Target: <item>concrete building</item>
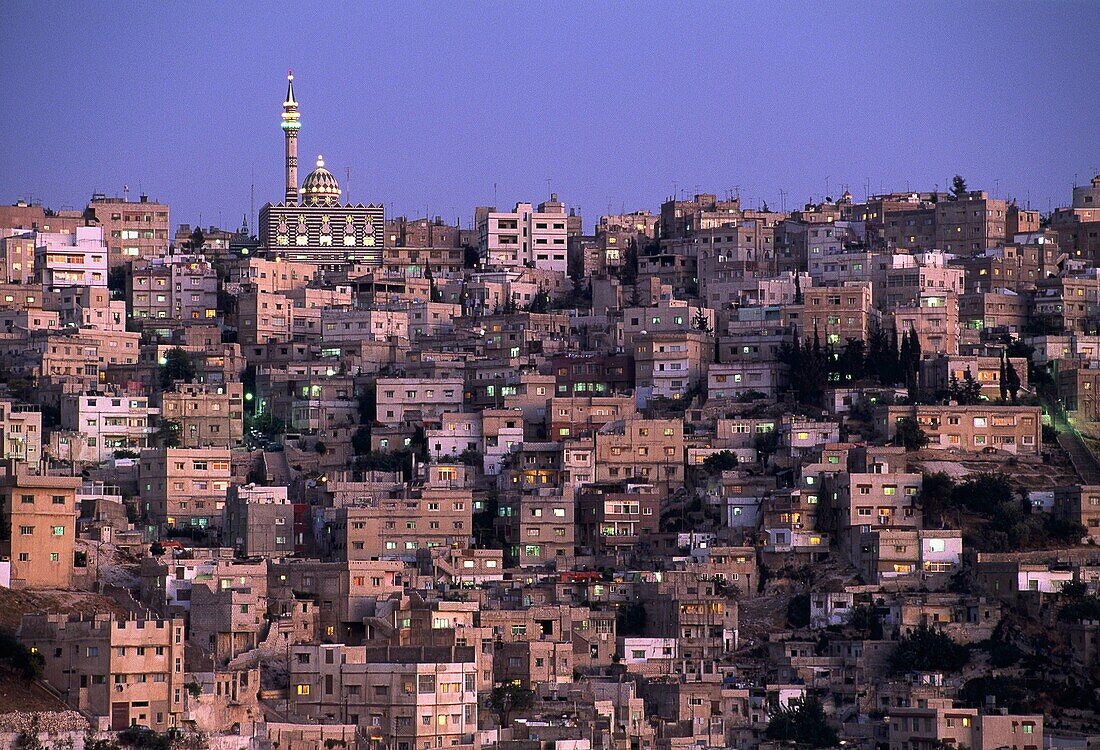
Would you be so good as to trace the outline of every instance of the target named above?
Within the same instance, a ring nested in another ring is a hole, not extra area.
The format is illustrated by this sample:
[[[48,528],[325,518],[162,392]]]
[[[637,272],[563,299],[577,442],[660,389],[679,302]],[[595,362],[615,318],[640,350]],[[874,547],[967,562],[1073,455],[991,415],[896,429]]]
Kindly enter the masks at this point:
[[[886,718],[890,750],[922,750],[949,745],[977,750],[1040,750],[1044,747],[1043,734],[1044,717],[1040,714],[1030,715],[1019,715],[1003,713],[984,714],[975,708],[953,708],[945,698],[936,705],[890,709],[890,715]]]
[[[272,486],[234,485],[229,488],[226,498],[222,531],[224,543],[247,558],[275,558],[292,555],[298,542],[294,536],[294,507],[289,501],[286,487]]]
[[[184,622],[180,619],[117,619],[112,615],[97,614],[90,617],[55,614],[24,615],[19,633],[21,640],[45,658],[44,678],[74,709],[107,719],[112,730],[118,731],[133,725],[145,726],[162,732],[181,725],[187,676],[184,655]]]
[[[629,419],[622,422],[609,423],[595,435],[595,481],[610,482],[629,480],[653,484],[666,493],[684,482],[684,446],[683,423],[680,419],[661,420]]]
[[[444,747],[474,750],[477,725],[477,663],[473,647],[410,646],[396,647],[354,646],[341,644],[292,646],[290,652],[290,680],[288,712],[295,720],[307,722],[339,722],[355,725],[368,736],[376,738],[382,747],[404,750]]]
[[[139,323],[145,320],[213,320],[218,317],[218,278],[215,270],[203,255],[173,255],[133,261],[127,278],[127,292],[130,306],[129,317]]]
[[[179,447],[186,448],[216,447],[231,448],[241,444],[244,436],[243,399],[243,384],[239,382],[220,383],[177,383],[172,390],[164,391],[161,397],[161,416],[164,421],[177,423],[178,427]]]
[[[217,527],[221,522],[231,474],[230,450],[222,448],[187,449],[183,448],[153,448],[142,451],[138,466],[139,499],[142,512],[153,534],[157,535],[190,529],[198,531]]]
[[[0,227],[0,283],[9,284],[30,284],[35,277],[35,231],[8,229]]]
[[[660,494],[654,485],[624,482],[594,483],[585,485],[578,494],[576,511],[577,545],[584,554],[617,556],[650,545],[650,537],[659,532]]]
[[[479,239],[479,254],[483,263],[490,267],[518,267],[527,266],[558,271],[564,274],[568,269],[568,219],[564,206],[557,198],[557,194],[551,194],[550,199],[533,208],[531,203],[517,203],[512,212],[498,212],[495,208],[479,208],[476,216]]]
[[[990,198],[985,191],[974,191],[965,194],[957,200],[944,200],[937,202],[935,209],[936,229],[936,247],[946,252],[966,256],[980,255],[988,248],[1006,244],[1006,222],[1008,206],[1007,201]]]
[[[70,234],[39,233],[35,239],[35,270],[46,289],[57,289],[74,286],[107,287],[108,249],[101,229],[94,227],[80,227]]]
[[[916,335],[920,345],[922,356],[937,354],[955,355],[959,353],[960,334],[958,300],[954,293],[921,292],[909,303],[895,307],[892,311],[893,325],[899,336],[906,332]]]
[[[439,422],[444,413],[459,411],[463,401],[463,380],[457,379],[379,378],[376,385],[377,409],[377,420],[383,424],[396,425],[408,422],[412,423]]]
[[[1054,501],[1053,512],[1056,517],[1069,522],[1078,523],[1085,527],[1087,537],[1094,541],[1100,541],[1100,485],[1075,485],[1054,488]]]
[[[454,544],[468,545],[472,532],[473,499],[470,491],[457,488],[424,488],[408,498],[365,498],[356,504],[334,509],[328,514],[323,532],[324,547],[333,559],[356,561],[382,559],[403,559],[414,561],[419,549],[446,548]],[[443,467],[441,471],[454,473],[457,479],[457,467]]]
[[[43,434],[41,409],[35,405],[19,403],[11,399],[0,398],[0,460],[14,459],[36,467],[42,459]]]
[[[878,315],[872,304],[872,285],[868,282],[852,282],[840,287],[813,287],[803,291],[803,304],[783,306],[784,326],[795,325],[800,335],[807,339],[811,338],[816,327],[822,345],[831,344],[842,347],[848,339],[866,341],[871,325],[878,320]]]
[[[1095,360],[1060,360],[1057,375],[1058,396],[1063,402],[1067,411],[1071,412],[1076,418],[1093,422],[1100,422],[1100,364]]]
[[[61,424],[64,429],[79,433],[85,450],[69,455],[72,460],[98,463],[111,458],[116,450],[139,451],[149,446],[154,429],[150,419],[159,411],[150,405],[148,397],[127,395],[117,391],[103,390],[90,390],[63,396],[61,400]]]
[[[168,253],[171,242],[169,208],[167,204],[149,201],[146,195],[142,194],[137,202],[130,202],[127,195],[121,198],[98,194],[93,195],[84,213],[84,217],[89,226],[100,228],[108,249],[108,262],[111,267],[119,266],[137,259],[164,255]]]
[[[7,538],[0,538],[0,556],[10,559],[10,587],[18,588],[68,589],[72,585],[77,514],[76,491],[81,485],[80,477],[58,477],[37,473],[31,467],[9,459],[0,478],[0,512]]]
[[[894,439],[898,420],[913,416],[930,439],[929,449],[952,449],[967,452],[981,452],[988,449],[995,449],[1018,455],[1038,455],[1041,448],[1041,408],[1034,406],[977,405],[962,406],[916,405],[882,407],[876,410],[874,420],[877,431],[887,439]]]

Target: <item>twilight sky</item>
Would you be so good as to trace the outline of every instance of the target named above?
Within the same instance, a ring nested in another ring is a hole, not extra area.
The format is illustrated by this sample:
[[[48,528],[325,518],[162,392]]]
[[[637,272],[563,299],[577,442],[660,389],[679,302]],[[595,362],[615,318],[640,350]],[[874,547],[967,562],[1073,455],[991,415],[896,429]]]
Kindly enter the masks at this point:
[[[172,221],[239,226],[254,178],[256,207],[282,196],[282,134],[278,126],[287,68],[293,67],[302,116],[299,176],[304,179],[319,152],[342,183],[350,166],[352,200],[385,202],[387,216],[437,214],[469,224],[475,205],[543,200],[549,186],[592,223],[603,212],[657,207],[674,190],[724,193],[738,189],[748,205],[793,206],[843,191],[931,189],[961,172],[971,185],[1042,209],[1068,203],[1071,184],[1100,170],[1100,2],[712,3],[553,2],[309,3],[79,3],[0,0],[0,100],[6,123],[0,131],[0,203],[29,197],[51,207],[83,207],[94,190],[120,195],[124,184],[172,204]]]

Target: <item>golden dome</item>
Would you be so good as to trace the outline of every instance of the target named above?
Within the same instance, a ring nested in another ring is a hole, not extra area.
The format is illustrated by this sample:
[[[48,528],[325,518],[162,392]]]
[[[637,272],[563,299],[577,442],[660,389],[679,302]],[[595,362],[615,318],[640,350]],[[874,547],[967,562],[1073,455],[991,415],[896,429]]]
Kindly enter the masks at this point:
[[[336,206],[340,204],[341,190],[336,177],[324,167],[323,157],[319,155],[316,164],[316,168],[306,177],[301,189],[303,203],[307,205]]]

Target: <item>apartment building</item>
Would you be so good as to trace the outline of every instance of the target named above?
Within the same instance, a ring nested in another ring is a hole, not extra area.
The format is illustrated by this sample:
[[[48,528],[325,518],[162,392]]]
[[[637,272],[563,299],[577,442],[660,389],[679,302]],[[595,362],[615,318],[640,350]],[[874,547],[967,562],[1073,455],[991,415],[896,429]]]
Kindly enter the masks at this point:
[[[375,416],[379,422],[388,425],[398,425],[405,423],[439,422],[445,412],[456,412],[461,410],[464,392],[463,379],[401,378],[378,378],[376,385],[377,411]]]
[[[893,325],[900,335],[908,331],[911,336],[915,334],[920,345],[922,355],[937,354],[958,354],[960,339],[958,299],[953,293],[942,294],[930,292],[920,292],[912,302],[894,307],[892,311]]]
[[[326,513],[325,545],[333,559],[355,561],[398,558],[414,562],[419,549],[445,548],[455,543],[468,545],[472,532],[473,499],[470,490],[460,488],[426,487],[403,498],[383,498],[365,499],[358,504],[334,509]],[[457,469],[452,469],[454,477],[458,476]]]
[[[1054,497],[1053,512],[1056,517],[1069,522],[1078,523],[1085,527],[1087,537],[1093,541],[1100,541],[1100,485],[1074,485],[1054,488]]]
[[[93,227],[79,227],[69,234],[38,233],[35,240],[35,270],[46,289],[57,289],[75,286],[92,286],[107,287],[108,251],[101,229]]]
[[[167,254],[171,243],[169,208],[167,204],[149,201],[147,196],[142,194],[136,203],[127,198],[109,197],[103,194],[94,194],[84,213],[84,217],[89,226],[100,228],[107,244],[109,265],[115,267],[137,259]]]
[[[476,216],[479,241],[479,256],[488,267],[516,267],[527,266],[564,272],[568,271],[568,218],[563,204],[557,200],[557,194],[551,194],[550,200],[542,203],[535,208],[529,203],[517,203],[513,212],[499,212],[492,208],[479,208]]]
[[[499,514],[505,543],[509,545],[512,564],[523,568],[552,565],[560,569],[572,568],[575,549],[575,504],[571,485],[566,484],[559,487],[533,486],[522,483],[509,487],[501,496]]]
[[[940,200],[935,206],[936,235],[936,247],[948,253],[967,256],[980,255],[988,248],[1004,245],[1006,241],[1006,222],[1008,205],[1006,201],[990,198],[985,191],[975,191],[964,194],[957,200]]]
[[[167,422],[175,422],[178,426],[177,433],[182,448],[217,447],[231,448],[242,444],[244,432],[243,404],[244,392],[243,384],[238,382],[218,383],[177,383],[172,390],[162,392],[160,416]]]
[[[635,415],[635,400],[628,396],[561,396],[549,399],[546,408],[549,436],[556,440],[589,435],[609,423]]]
[[[24,643],[44,657],[44,679],[73,709],[109,720],[110,729],[117,732],[134,724],[162,731],[182,725],[184,707],[184,693],[187,677],[184,654],[184,624],[182,619],[117,619],[112,615],[24,614],[19,634]]]
[[[303,542],[295,538],[294,525],[295,509],[288,498],[288,488],[277,486],[237,485],[230,486],[226,497],[222,527],[224,543],[247,558],[275,558],[292,555],[297,545]]]
[[[988,330],[992,333],[1003,332],[1013,334],[1017,334],[1025,330],[1028,320],[1029,298],[1008,289],[997,289],[992,291],[967,293],[959,296],[959,316],[961,328],[980,332]]]
[[[1,228],[0,230],[0,255],[0,283],[7,284],[30,284],[35,277],[35,232]]]
[[[441,415],[439,427],[425,429],[425,436],[428,446],[429,454],[433,460],[457,459],[464,452],[483,453],[482,412],[447,412]]]
[[[76,433],[72,439],[78,439],[81,450],[71,450],[69,458],[75,461],[98,463],[113,457],[115,451],[138,451],[148,447],[153,433],[152,419],[159,411],[150,405],[148,397],[129,395],[116,390],[89,390],[81,393],[67,394],[61,397],[61,427]]]
[[[587,484],[578,492],[576,507],[577,546],[584,554],[617,556],[631,552],[640,546],[644,548],[650,543],[649,538],[659,532],[660,504],[660,493],[653,485],[621,481]]]
[[[1065,276],[1042,279],[1036,284],[1033,298],[1032,315],[1051,332],[1086,332],[1094,329],[1100,322],[1100,272],[1092,268],[1088,273],[1077,276]]]
[[[914,407],[893,406],[879,408],[875,413],[875,426],[880,435],[892,440],[895,436],[898,420],[913,416],[930,439],[929,448],[978,452],[995,449],[1018,455],[1038,455],[1041,449],[1041,408],[1036,406],[977,405],[963,406],[918,405]]]
[[[376,738],[380,746],[397,750],[427,750],[444,747],[472,750],[475,746],[478,706],[477,690],[478,674],[476,658],[473,647],[417,646],[352,646],[343,644],[293,645],[290,650],[290,679],[288,713],[294,720],[304,722],[339,722],[356,726],[368,737]]]
[[[202,255],[170,255],[133,261],[127,279],[127,293],[130,305],[130,317],[138,321],[171,319],[178,320],[213,320],[219,316],[217,273],[211,263]]]
[[[853,282],[840,287],[813,287],[803,292],[803,305],[786,305],[783,309],[784,326],[797,326],[798,333],[808,339],[816,329],[823,345],[830,344],[841,346],[849,339],[866,341],[872,324],[877,322],[879,316],[872,304],[872,286],[870,282]]]
[[[920,257],[924,262],[915,263],[912,267],[892,267],[874,275],[874,301],[877,306],[888,307],[905,304],[926,294],[935,297],[957,296],[965,291],[965,273],[961,268],[943,266],[943,255],[939,253],[927,253]]]
[[[683,423],[680,419],[661,420],[630,419],[620,422],[610,423],[595,434],[595,481],[603,482],[625,480],[632,480],[657,485],[664,494],[684,481],[684,446]]]
[[[968,371],[971,377],[981,385],[982,395],[991,401],[1001,398],[1001,375],[1003,358],[999,356],[965,355],[940,354],[923,360],[920,364],[921,385],[932,392],[947,389],[953,379],[959,382],[964,380]],[[1009,357],[1008,361],[1019,378],[1022,391],[1028,389],[1028,360],[1022,357]]]
[[[738,399],[753,396],[774,399],[783,380],[781,369],[776,363],[756,361],[739,361],[727,363],[710,363],[707,369],[707,398],[728,399]]]
[[[658,332],[632,336],[632,343],[635,362],[636,400],[642,407],[653,398],[679,399],[689,395],[701,385],[714,354],[713,337],[707,332],[688,330],[664,333]]]
[[[946,698],[940,706],[891,708],[887,723],[890,750],[926,750],[948,744],[973,750],[1040,750],[1044,745],[1044,718],[1041,714],[1021,715],[1002,713],[982,713],[972,708],[954,708]]]
[[[632,392],[635,383],[633,357],[627,354],[574,353],[554,355],[551,359],[551,369],[555,376],[555,387],[557,396],[568,396],[572,394],[594,394],[599,396]]]
[[[189,529],[200,530],[219,527],[221,522],[231,475],[230,450],[225,448],[153,448],[143,450],[138,464],[139,499],[142,512],[153,534],[162,534]]]
[[[859,548],[853,550],[853,561],[865,581],[874,584],[910,576],[921,576],[925,578],[957,572],[961,565],[963,543],[959,530],[880,528],[858,534]]]
[[[317,277],[318,271],[317,266],[306,263],[294,262],[279,258],[270,260],[253,257],[247,257],[236,261],[230,268],[229,279],[230,284],[246,285],[262,293],[272,294],[309,286]]]
[[[1078,418],[1095,422],[1100,420],[1100,364],[1095,360],[1060,360],[1057,375],[1058,396],[1063,402],[1067,411],[1071,412]]]
[[[43,432],[41,409],[35,405],[20,403],[12,399],[0,398],[0,460],[14,459],[36,467],[42,459]]]
[[[0,538],[0,556],[10,559],[10,584],[12,588],[66,589],[71,587],[73,577],[77,511],[76,504],[76,491],[81,485],[80,477],[59,477],[36,473],[37,464],[33,467],[10,459],[0,474],[0,515],[3,521],[0,531],[6,538]]]

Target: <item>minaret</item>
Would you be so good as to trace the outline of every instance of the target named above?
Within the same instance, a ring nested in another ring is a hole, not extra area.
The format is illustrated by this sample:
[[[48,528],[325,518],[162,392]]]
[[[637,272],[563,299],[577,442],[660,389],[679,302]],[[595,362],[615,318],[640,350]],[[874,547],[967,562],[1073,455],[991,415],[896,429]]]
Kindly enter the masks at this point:
[[[294,206],[298,201],[297,150],[297,138],[300,125],[298,107],[293,90],[293,73],[291,69],[288,73],[288,87],[286,99],[283,105],[283,109],[281,126],[285,136],[285,161],[286,183],[285,204]]]

